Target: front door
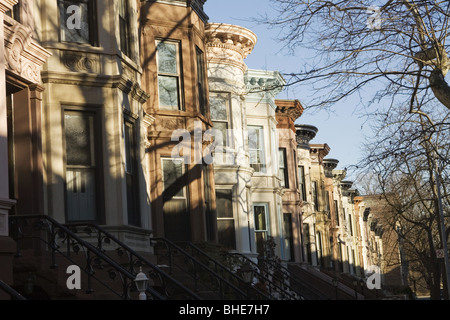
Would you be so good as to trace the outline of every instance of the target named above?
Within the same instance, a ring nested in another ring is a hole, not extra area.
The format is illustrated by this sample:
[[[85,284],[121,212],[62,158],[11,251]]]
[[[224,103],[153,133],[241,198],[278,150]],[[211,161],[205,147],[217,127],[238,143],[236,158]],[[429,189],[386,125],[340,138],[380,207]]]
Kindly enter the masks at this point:
[[[184,159],[162,158],[163,200],[164,230],[166,238],[173,241],[190,241],[190,223],[188,199],[188,183],[186,167],[184,163]]]

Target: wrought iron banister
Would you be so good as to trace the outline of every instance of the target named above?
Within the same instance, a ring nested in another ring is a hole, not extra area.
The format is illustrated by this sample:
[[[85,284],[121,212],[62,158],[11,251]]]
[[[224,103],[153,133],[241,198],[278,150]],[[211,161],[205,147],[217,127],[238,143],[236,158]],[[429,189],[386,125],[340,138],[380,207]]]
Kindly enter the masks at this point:
[[[196,245],[190,242],[180,242],[179,245],[184,247],[186,251],[190,252],[192,256],[196,257],[200,260],[206,260],[206,263],[213,265],[214,271],[221,275],[225,278],[227,278],[236,283],[244,283],[244,279],[239,275],[238,270],[233,270],[212,257],[212,256],[201,249]],[[248,285],[249,294],[255,299],[262,300],[270,300],[269,296],[261,291],[257,287],[250,285]]]
[[[135,272],[135,266],[143,266],[150,269],[149,275],[152,280],[156,280],[163,294],[171,299],[196,300],[203,300],[201,297],[174,278],[140,254],[131,248],[101,226],[91,223],[72,223],[66,226],[77,233],[84,233],[89,237],[95,239],[97,248],[108,255],[108,252],[114,252],[121,257],[126,256],[127,260],[127,265],[130,272]],[[111,250],[105,250],[105,244],[111,247],[115,246],[115,248]],[[175,290],[177,294],[173,293]]]
[[[7,284],[1,280],[0,281],[0,289],[1,289],[9,295],[12,299],[17,300],[28,300],[18,292],[11,287]]]
[[[271,279],[271,275],[266,272],[266,270],[262,269],[261,266],[256,263],[246,256],[240,253],[234,252],[229,252],[228,254],[240,260],[242,264],[246,262],[250,264],[252,267],[258,271],[255,275],[260,283],[264,285],[269,295],[276,299],[281,300],[301,300],[304,298],[299,295],[294,291],[284,288],[276,283]]]
[[[29,239],[33,239],[45,244],[50,251],[52,263],[50,268],[56,268],[56,254],[61,255],[72,263],[76,265],[74,253],[80,258],[79,252],[84,253],[86,258],[86,266],[79,269],[88,275],[88,287],[85,293],[93,293],[92,284],[92,279],[96,280],[114,294],[120,298],[126,300],[130,299],[130,292],[133,288],[136,274],[125,269],[118,263],[106,255],[100,250],[88,242],[82,239],[67,227],[59,223],[51,217],[43,215],[35,215],[21,216],[10,216],[10,231],[17,244],[17,256],[21,256],[21,241]],[[112,284],[107,283],[96,274],[102,271],[105,272],[105,277],[114,282],[118,275],[121,281],[121,293],[117,292],[117,289],[112,288]],[[146,291],[153,299],[160,300],[167,300],[167,297],[150,287]],[[66,243],[66,251],[62,251],[61,244]]]
[[[176,259],[173,259],[178,255],[188,263],[178,268],[178,269],[186,271],[191,276],[194,281],[194,286],[196,291],[200,291],[202,285],[206,288],[218,294],[221,300],[233,299],[234,300],[252,300],[248,293],[226,279],[183,249],[173,242],[164,238],[152,238],[151,241],[154,246],[161,245],[166,251],[169,264],[169,272],[172,273],[176,264]],[[207,282],[208,278],[211,282]]]
[[[306,300],[328,300],[329,298],[307,283],[301,280],[292,272],[287,268],[280,263],[274,261],[270,259],[259,259],[260,262],[269,265],[274,269],[277,269],[282,274],[276,273],[272,276],[279,281],[285,283],[287,287],[291,290],[296,292]],[[285,281],[288,280],[288,282]]]

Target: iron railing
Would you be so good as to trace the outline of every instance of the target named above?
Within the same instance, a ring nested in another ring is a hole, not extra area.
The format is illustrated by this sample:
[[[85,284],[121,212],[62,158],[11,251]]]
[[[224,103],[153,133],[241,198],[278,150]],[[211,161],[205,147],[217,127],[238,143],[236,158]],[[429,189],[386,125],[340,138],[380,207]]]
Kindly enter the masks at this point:
[[[14,300],[28,300],[18,292],[11,287],[7,284],[1,280],[0,281],[0,289],[1,289],[5,292]]]
[[[330,299],[327,296],[320,292],[312,286],[298,278],[298,277],[286,267],[279,262],[268,259],[260,258],[259,263],[263,269],[268,270],[272,270],[271,274],[274,280],[275,280],[279,283],[283,283],[287,290],[296,292],[299,295],[305,300],[326,300]]]
[[[180,273],[190,278],[190,282],[196,292],[203,292],[211,300],[217,299],[224,300],[251,300],[252,298],[246,288],[242,288],[228,280],[201,261],[170,240],[163,238],[152,238],[151,242],[159,256],[167,262],[170,274],[175,274]]]
[[[285,281],[277,281],[277,279],[273,277],[273,272],[272,272],[266,268],[262,268],[259,264],[256,263],[246,256],[240,253],[234,252],[229,252],[228,255],[235,259],[229,259],[235,264],[237,263],[242,265],[245,263],[249,263],[256,271],[255,276],[262,289],[266,290],[271,299],[282,300],[304,300],[304,297],[303,297],[286,285]]]
[[[80,259],[86,264],[79,269],[87,275],[87,287],[85,291],[88,294],[94,292],[92,280],[94,280],[120,299],[127,300],[131,299],[131,294],[135,289],[134,280],[137,272],[126,269],[118,263],[109,257],[101,250],[79,236],[72,230],[48,216],[42,215],[34,216],[10,216],[10,231],[12,236],[16,242],[16,256],[21,257],[21,246],[22,242],[28,242],[28,244],[35,248],[41,244],[45,245],[45,250],[49,251],[51,259],[51,263],[50,268],[57,268],[56,258],[58,254],[75,265],[80,265]],[[167,300],[168,298],[151,287],[148,287],[147,294],[151,299],[160,300]]]
[[[98,225],[90,223],[71,223],[68,228],[78,234],[84,234],[87,238],[96,243],[96,248],[113,259],[117,259],[121,260],[121,265],[125,266],[130,272],[135,273],[137,267],[141,267],[146,270],[149,277],[154,283],[153,287],[162,294],[172,300],[203,300],[201,297],[171,276],[159,267],[151,262],[142,255],[138,253],[102,227]]]
[[[176,243],[192,256],[208,266],[224,278],[238,286],[246,283],[241,276],[239,267],[231,268],[228,267],[216,259],[212,257],[211,253],[207,253],[198,246],[190,242]],[[270,297],[265,293],[260,290],[252,284],[246,284],[245,286],[249,296],[253,299],[262,300],[270,300]]]

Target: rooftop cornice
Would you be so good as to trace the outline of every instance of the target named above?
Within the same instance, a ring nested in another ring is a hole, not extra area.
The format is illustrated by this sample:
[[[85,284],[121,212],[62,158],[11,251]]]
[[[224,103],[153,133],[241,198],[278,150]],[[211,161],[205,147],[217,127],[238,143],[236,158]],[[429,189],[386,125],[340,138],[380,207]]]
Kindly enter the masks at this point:
[[[333,178],[333,172],[332,172],[337,166],[340,160],[327,158],[323,160],[323,164],[325,173],[325,176],[329,178]]]
[[[318,128],[314,126],[310,125],[301,125],[297,124],[296,126],[295,124],[296,132],[297,147],[309,150],[310,148],[309,142],[315,137],[318,131]]]
[[[319,163],[322,163],[324,157],[328,155],[331,149],[327,144],[310,144],[310,153],[317,154],[318,156]]]
[[[268,92],[275,96],[281,92],[286,82],[280,72],[276,71],[257,70],[253,69],[250,69],[246,71],[244,82],[245,80],[246,87],[249,93],[255,93]],[[273,108],[276,109],[276,107]]]
[[[276,112],[277,116],[285,116],[289,117],[292,121],[294,121],[299,118],[302,114],[304,110],[299,100],[284,100],[278,99],[274,102],[277,106]]]
[[[244,59],[251,53],[257,41],[257,35],[250,30],[246,28],[235,25],[220,23],[207,23],[205,31],[207,42],[207,46],[212,47],[217,47],[232,50],[238,52],[242,57]]]

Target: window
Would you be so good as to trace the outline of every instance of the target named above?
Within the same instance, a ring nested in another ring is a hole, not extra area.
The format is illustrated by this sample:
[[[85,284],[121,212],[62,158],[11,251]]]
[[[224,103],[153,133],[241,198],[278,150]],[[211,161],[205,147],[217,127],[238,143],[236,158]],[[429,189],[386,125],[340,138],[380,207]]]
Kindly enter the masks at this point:
[[[120,48],[123,53],[129,57],[131,56],[131,43],[130,39],[131,35],[130,21],[131,21],[130,13],[129,4],[128,0],[119,0],[119,18],[120,40]]]
[[[329,191],[325,191],[325,211],[327,214],[329,219],[331,218],[330,213],[330,196]]]
[[[235,221],[234,219],[232,203],[232,189],[217,189],[216,192],[217,221],[218,237],[218,242],[222,245],[228,248],[232,249],[236,249]]]
[[[196,50],[197,66],[197,85],[198,89],[199,105],[199,110],[202,115],[206,116],[206,97],[205,64],[204,54],[197,46]]]
[[[319,205],[318,188],[318,182],[316,181],[312,181],[312,192],[314,204],[314,208],[316,212],[319,211]]]
[[[95,9],[94,7],[95,1],[89,0],[58,0],[60,16],[60,33],[61,41],[66,42],[70,42],[95,45],[94,33],[95,35]]]
[[[278,170],[279,177],[281,181],[281,186],[284,188],[289,188],[289,181],[287,169],[286,156],[286,149],[284,148],[280,148],[279,151],[279,155],[278,159],[279,163],[279,172]]]
[[[67,217],[68,221],[93,221],[97,220],[98,200],[98,192],[97,188],[98,184],[97,178],[98,172],[97,163],[100,163],[96,154],[97,146],[95,128],[96,117],[94,112],[65,111],[64,116],[65,133],[66,155],[66,188],[67,210]]]
[[[14,5],[12,9],[5,12],[5,15],[9,16],[18,22],[22,21],[20,19],[20,3],[18,3]]]
[[[248,136],[249,142],[248,144],[250,160],[250,166],[257,172],[265,173],[266,169],[264,151],[264,135],[263,137],[264,132],[262,126],[248,126]]]
[[[307,201],[306,194],[306,186],[305,175],[305,171],[304,166],[300,166],[298,167],[299,183],[299,188],[301,196],[301,198],[303,201]]]
[[[348,214],[348,220],[349,226],[348,224],[350,235],[353,236],[353,226],[352,215],[350,214]]]
[[[182,110],[181,97],[181,83],[179,50],[179,43],[172,41],[157,41],[157,57],[159,100],[159,105],[161,109],[172,110]]]
[[[137,171],[137,161],[136,152],[138,144],[136,142],[136,134],[134,121],[126,120],[124,122],[124,135],[125,157],[125,173],[126,183],[127,201],[128,225],[141,226],[141,220],[139,210],[139,191]]]
[[[254,229],[256,241],[257,252],[265,257],[265,253],[264,242],[266,241],[269,234],[269,230],[267,222],[268,206],[267,204],[254,204],[254,216],[255,222]]]
[[[213,123],[213,129],[214,137],[216,144],[215,150],[216,154],[224,153],[225,157],[225,150],[222,150],[226,147],[230,147],[232,138],[231,135],[231,125],[229,107],[230,109],[230,94],[228,93],[210,92],[209,97],[210,101],[210,105],[211,119]]]
[[[339,226],[340,225],[339,218],[339,212],[338,201],[336,200],[334,200],[335,217],[336,222],[336,226]]]

